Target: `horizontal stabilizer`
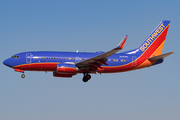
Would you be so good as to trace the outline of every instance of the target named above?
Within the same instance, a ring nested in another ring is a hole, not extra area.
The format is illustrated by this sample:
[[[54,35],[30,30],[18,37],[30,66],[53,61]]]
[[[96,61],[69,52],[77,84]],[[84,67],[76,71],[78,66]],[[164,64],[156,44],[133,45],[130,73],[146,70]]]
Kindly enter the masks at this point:
[[[168,53],[167,53],[160,55],[149,58],[147,58],[149,59],[147,60],[154,61],[158,60],[163,59],[168,56],[176,52],[170,52]]]

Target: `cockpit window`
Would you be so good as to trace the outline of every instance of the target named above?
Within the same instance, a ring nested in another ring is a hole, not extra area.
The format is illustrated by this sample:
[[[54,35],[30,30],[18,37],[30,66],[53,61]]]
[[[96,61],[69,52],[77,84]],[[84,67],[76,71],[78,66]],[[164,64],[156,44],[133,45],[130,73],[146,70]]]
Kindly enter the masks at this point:
[[[20,57],[18,56],[13,56],[10,58],[15,58],[15,59]]]

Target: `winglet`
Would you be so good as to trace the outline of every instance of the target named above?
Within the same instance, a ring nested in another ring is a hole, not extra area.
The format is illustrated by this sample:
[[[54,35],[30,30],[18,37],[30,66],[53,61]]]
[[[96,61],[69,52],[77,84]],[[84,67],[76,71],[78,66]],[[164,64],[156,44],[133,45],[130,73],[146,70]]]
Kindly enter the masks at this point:
[[[124,46],[128,36],[126,35],[121,41],[118,45],[114,50],[121,50]]]

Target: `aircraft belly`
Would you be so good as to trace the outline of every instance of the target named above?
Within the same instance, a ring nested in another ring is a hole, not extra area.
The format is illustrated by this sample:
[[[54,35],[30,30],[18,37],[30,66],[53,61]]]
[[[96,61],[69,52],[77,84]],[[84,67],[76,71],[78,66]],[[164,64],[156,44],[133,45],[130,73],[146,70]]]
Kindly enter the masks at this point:
[[[123,72],[132,70],[134,67],[131,66],[133,65],[127,65],[123,66],[115,66],[107,67],[103,67],[104,70],[103,73],[112,73]]]
[[[29,64],[25,64],[17,66],[16,66],[13,68],[19,69],[31,71],[56,71],[57,67],[57,63],[33,63]]]

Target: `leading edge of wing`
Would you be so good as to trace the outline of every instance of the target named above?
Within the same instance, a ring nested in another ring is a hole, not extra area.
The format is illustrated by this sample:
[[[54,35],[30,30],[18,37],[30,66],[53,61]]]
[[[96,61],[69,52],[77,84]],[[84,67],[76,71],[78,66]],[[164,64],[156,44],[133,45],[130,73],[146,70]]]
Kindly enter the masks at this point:
[[[107,61],[107,57],[108,57],[114,54],[123,48],[128,36],[126,35],[121,41],[116,48],[113,49],[109,51],[96,56],[85,60],[77,63],[76,64],[77,67],[85,67],[89,65],[91,64],[89,63],[97,62],[97,60],[100,60],[106,62]],[[99,63],[102,64],[102,63],[103,62]]]

